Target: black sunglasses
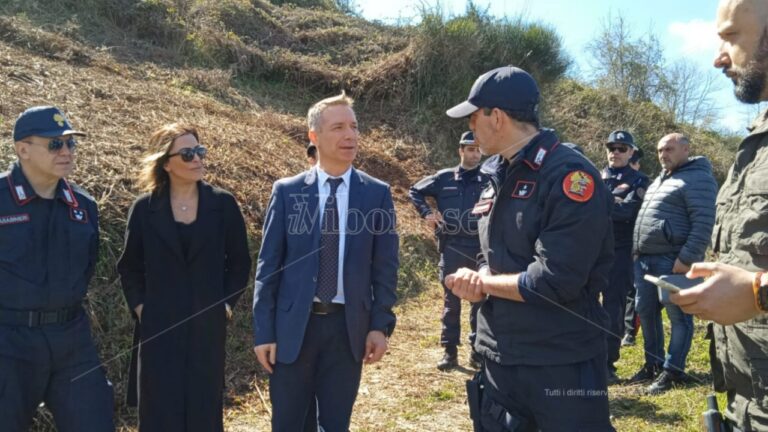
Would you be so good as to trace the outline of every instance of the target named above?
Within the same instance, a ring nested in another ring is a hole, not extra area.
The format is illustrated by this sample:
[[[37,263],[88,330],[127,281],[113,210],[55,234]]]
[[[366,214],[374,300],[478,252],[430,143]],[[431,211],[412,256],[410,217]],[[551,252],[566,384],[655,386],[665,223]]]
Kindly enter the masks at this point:
[[[59,138],[55,138],[51,139],[48,143],[48,150],[51,152],[57,152],[63,148],[65,144],[68,149],[72,150],[76,147],[77,143],[76,139],[74,137],[70,137],[65,140]]]
[[[188,148],[183,148],[176,153],[170,154],[168,156],[169,158],[175,156],[180,155],[183,162],[191,162],[196,154],[201,160],[204,159],[207,153],[207,149],[202,146],[197,146],[193,148],[187,147]]]
[[[624,146],[609,146],[608,145],[607,150],[612,153],[618,150],[620,154],[621,153],[625,153],[629,150],[628,147]]]

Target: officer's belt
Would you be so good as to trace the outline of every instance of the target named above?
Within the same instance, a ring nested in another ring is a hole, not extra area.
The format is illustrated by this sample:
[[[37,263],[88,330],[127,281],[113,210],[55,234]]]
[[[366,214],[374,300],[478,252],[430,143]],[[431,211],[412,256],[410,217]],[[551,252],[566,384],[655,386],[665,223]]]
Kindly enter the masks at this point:
[[[48,310],[28,311],[20,310],[0,309],[0,325],[31,327],[38,327],[48,325],[64,324],[72,321],[77,318],[82,310],[81,305],[78,305],[55,310]]]

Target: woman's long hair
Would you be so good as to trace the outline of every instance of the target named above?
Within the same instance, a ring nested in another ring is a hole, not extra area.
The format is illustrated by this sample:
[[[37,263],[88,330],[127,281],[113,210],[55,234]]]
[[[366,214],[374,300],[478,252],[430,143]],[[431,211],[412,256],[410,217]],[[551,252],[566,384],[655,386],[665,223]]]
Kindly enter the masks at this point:
[[[198,129],[195,125],[184,123],[173,123],[162,126],[153,132],[149,141],[149,149],[150,153],[142,161],[143,166],[138,181],[139,186],[142,190],[155,193],[163,190],[168,187],[170,180],[169,176],[164,167],[168,159],[168,155],[174,143],[175,139],[185,135],[191,134],[199,141]]]

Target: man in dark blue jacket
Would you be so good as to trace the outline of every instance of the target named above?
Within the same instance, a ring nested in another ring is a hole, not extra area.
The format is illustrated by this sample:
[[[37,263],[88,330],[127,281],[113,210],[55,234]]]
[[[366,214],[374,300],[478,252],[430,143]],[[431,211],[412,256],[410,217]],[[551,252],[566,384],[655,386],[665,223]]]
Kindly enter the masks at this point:
[[[393,310],[396,297],[399,246],[394,207],[389,185],[352,167],[358,148],[358,125],[351,99],[343,94],[317,102],[308,112],[309,138],[317,146],[318,164],[298,175],[275,182],[265,218],[263,237],[256,270],[253,309],[254,351],[260,364],[269,372],[273,431],[292,432],[304,430],[310,408],[316,400],[318,428],[328,432],[347,432],[364,365],[380,361],[388,348],[388,339],[397,322]]]
[[[16,432],[27,431],[41,401],[51,410],[58,430],[62,432],[88,431],[113,432],[113,393],[100,362],[91,335],[88,316],[81,306],[96,265],[99,238],[97,206],[92,197],[65,179],[74,168],[76,135],[85,135],[74,130],[62,112],[56,107],[42,106],[28,109],[20,115],[15,124],[13,136],[17,161],[11,165],[10,171],[0,175],[0,426],[3,431]]]
[[[657,148],[659,158],[663,171],[648,188],[635,224],[633,246],[637,259],[635,263],[636,310],[639,315],[644,338],[645,364],[629,381],[633,383],[655,380],[648,390],[652,394],[666,391],[676,383],[683,383],[686,379],[684,373],[686,358],[690,348],[693,332],[693,318],[674,304],[661,305],[657,287],[644,280],[645,275],[656,276],[687,273],[692,263],[703,261],[715,221],[715,205],[717,186],[709,161],[703,157],[689,157],[690,143],[686,135],[675,133],[662,137]],[[664,305],[671,323],[671,335],[668,354],[665,354],[661,309]]]
[[[606,145],[608,165],[602,172],[602,178],[614,199],[612,216],[614,237],[615,257],[611,272],[609,285],[603,293],[602,305],[609,317],[610,323],[606,337],[608,372],[608,383],[619,382],[614,363],[619,360],[621,338],[624,333],[624,319],[627,295],[633,284],[632,235],[635,220],[647,187],[647,177],[641,175],[628,164],[637,148],[632,135],[628,131],[616,130],[609,135]]]
[[[477,232],[477,216],[470,214],[488,180],[486,175],[480,173],[479,166],[481,155],[472,131],[462,134],[459,144],[460,165],[444,169],[435,174],[424,178],[410,188],[409,195],[412,202],[421,216],[425,219],[437,236],[440,255],[440,280],[442,284],[446,275],[451,274],[461,267],[476,268],[477,258],[480,248]],[[442,318],[442,330],[440,342],[446,352],[436,367],[441,370],[447,370],[458,366],[457,348],[460,338],[461,300],[457,297],[444,285],[444,306]],[[479,304],[472,304],[469,319],[471,331],[469,335],[470,346],[474,343],[476,327],[476,317]],[[470,354],[470,362],[473,367],[479,368],[482,359],[473,349]],[[427,197],[435,198],[438,211],[434,211],[426,201]]]
[[[606,376],[605,338],[603,330],[608,320],[598,300],[598,294],[605,289],[613,257],[613,235],[609,218],[613,201],[593,164],[581,154],[560,143],[554,131],[539,127],[537,107],[540,95],[536,83],[528,73],[516,67],[505,66],[481,75],[472,87],[468,100],[449,110],[447,115],[457,118],[469,117],[469,123],[482,152],[493,156],[481,168],[490,176],[490,182],[473,211],[480,216],[479,231],[481,250],[480,271],[463,267],[446,278],[446,284],[457,296],[473,302],[483,301],[479,314],[475,348],[484,358],[484,367],[478,378],[485,384],[479,404],[471,403],[470,411],[477,431],[549,431],[582,430],[594,432],[613,431],[609,418]],[[469,398],[477,402],[476,392],[469,392]]]

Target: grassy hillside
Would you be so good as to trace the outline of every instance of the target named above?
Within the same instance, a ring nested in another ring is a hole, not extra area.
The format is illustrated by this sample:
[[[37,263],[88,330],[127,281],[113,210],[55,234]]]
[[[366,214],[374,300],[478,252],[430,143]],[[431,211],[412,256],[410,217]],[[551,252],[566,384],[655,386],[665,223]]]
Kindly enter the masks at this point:
[[[354,431],[469,431],[463,388],[468,369],[446,374],[436,372],[441,289],[436,283],[436,254],[430,237],[407,201],[407,187],[427,173],[454,160],[456,140],[466,124],[445,118],[443,110],[463,98],[477,74],[499,64],[516,63],[534,72],[545,93],[542,116],[568,140],[579,143],[602,165],[602,141],[613,128],[630,128],[648,150],[664,132],[685,129],[712,160],[721,179],[728,164],[733,139],[677,125],[655,106],[638,106],[562,77],[569,64],[556,33],[545,25],[517,20],[498,20],[470,7],[464,16],[447,19],[434,11],[424,11],[422,24],[395,28],[339,13],[336,4],[305,0],[305,7],[251,0],[0,0],[0,165],[13,160],[10,135],[16,115],[29,105],[53,103],[63,108],[76,126],[90,133],[79,148],[78,168],[72,178],[96,196],[102,215],[102,247],[99,268],[87,301],[99,346],[116,389],[119,430],[134,431],[136,414],[123,405],[132,323],[124,305],[113,265],[120,253],[127,207],[138,192],[134,183],[149,132],[166,121],[189,120],[202,126],[202,141],[210,150],[208,181],[232,191],[244,208],[252,252],[258,249],[263,211],[274,180],[303,170],[306,129],[303,117],[311,102],[344,89],[355,95],[362,128],[361,153],[355,165],[393,185],[401,232],[400,323],[386,361],[366,370],[354,421]],[[612,390],[612,407],[619,430],[695,430],[707,385],[706,351],[698,331],[691,362],[698,384],[659,398],[642,397],[636,388],[620,386]],[[249,288],[237,308],[228,343],[226,423],[231,431],[268,430],[269,406],[265,378],[250,353]],[[641,351],[634,347],[619,366],[625,376],[639,366]],[[43,410],[36,421],[35,431],[52,430],[50,418]],[[656,172],[651,161],[645,171]]]

